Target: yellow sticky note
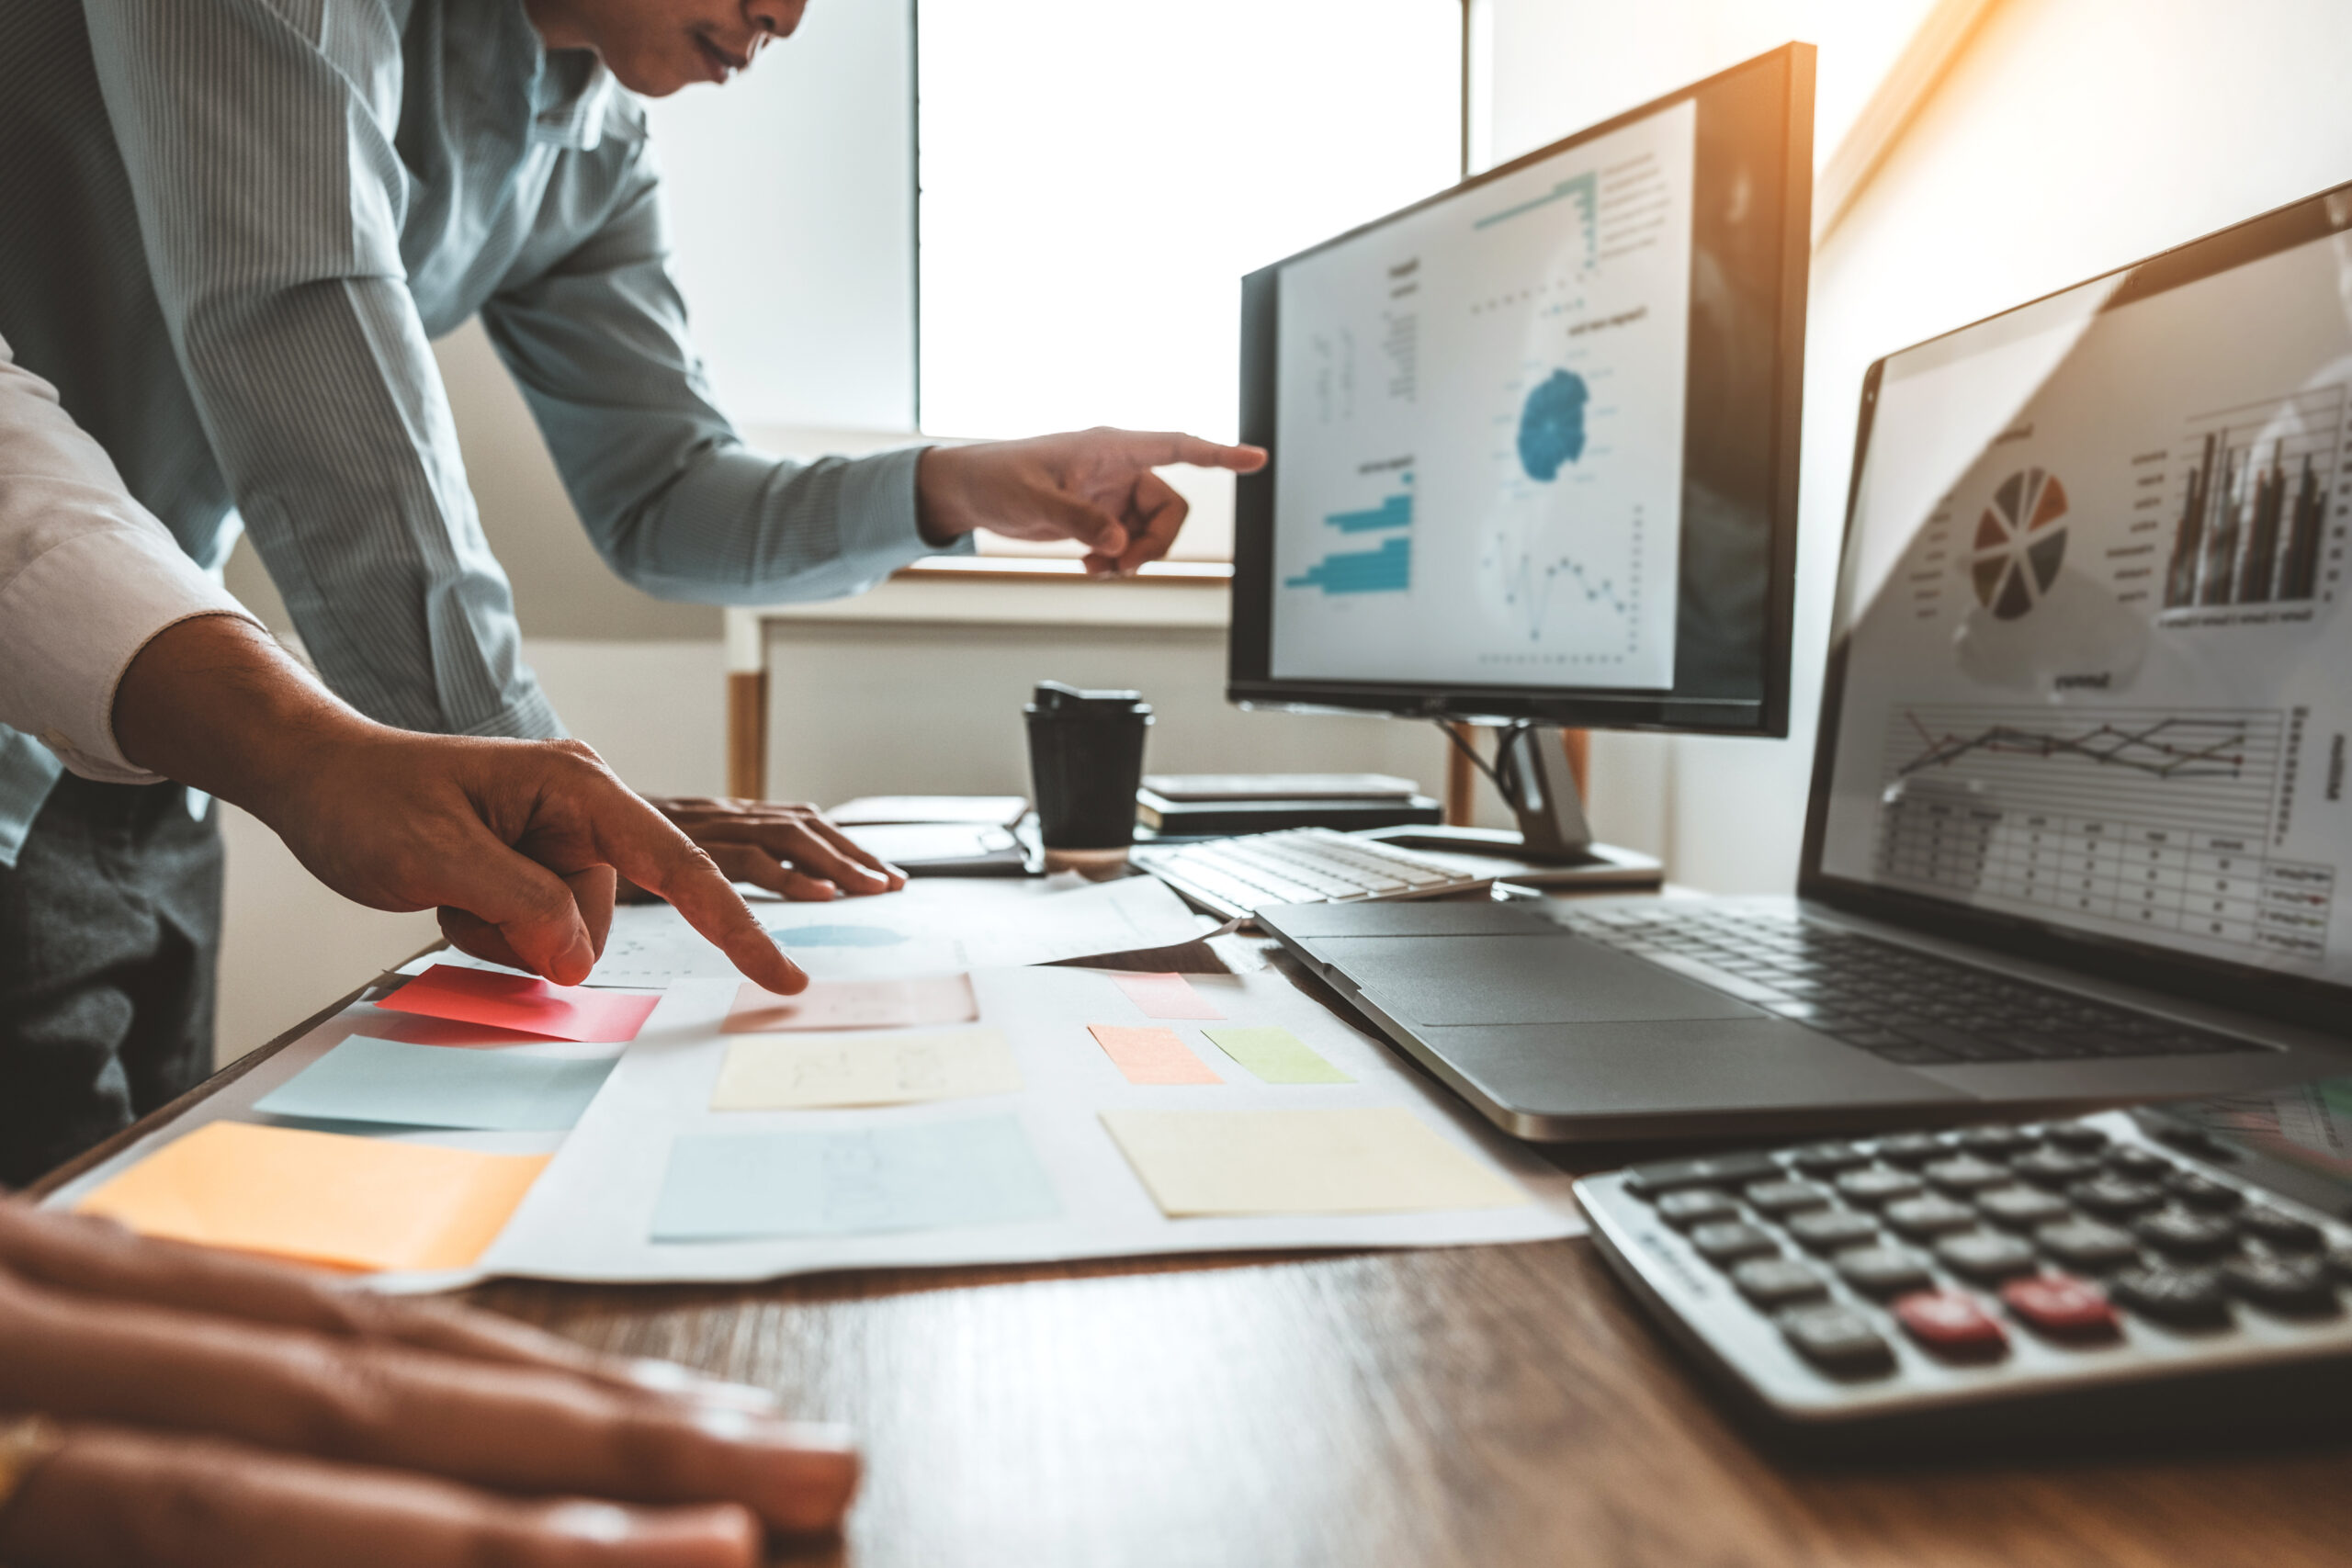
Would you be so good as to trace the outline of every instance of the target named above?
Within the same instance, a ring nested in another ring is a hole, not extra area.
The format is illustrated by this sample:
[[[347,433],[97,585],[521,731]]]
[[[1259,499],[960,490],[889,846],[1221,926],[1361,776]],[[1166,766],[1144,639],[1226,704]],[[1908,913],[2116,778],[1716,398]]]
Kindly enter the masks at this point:
[[[993,1027],[940,1031],[739,1036],[730,1042],[710,1102],[713,1111],[759,1111],[918,1102],[1013,1092],[1023,1087],[1020,1071],[1004,1035]]]
[[[1375,1109],[1269,1111],[1103,1111],[1100,1116],[1163,1213],[1170,1217],[1400,1213],[1516,1206],[1531,1200],[1515,1182],[1434,1132],[1408,1109]]]
[[[110,1217],[142,1234],[358,1269],[447,1270],[470,1266],[499,1233],[550,1156],[500,1155],[222,1121],[198,1128],[99,1187],[77,1203],[77,1212]]]

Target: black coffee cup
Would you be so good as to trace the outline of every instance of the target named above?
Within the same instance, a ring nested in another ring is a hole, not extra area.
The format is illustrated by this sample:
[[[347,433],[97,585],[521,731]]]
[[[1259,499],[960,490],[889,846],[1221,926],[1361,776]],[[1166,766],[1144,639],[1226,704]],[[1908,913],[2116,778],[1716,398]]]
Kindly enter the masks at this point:
[[[1153,720],[1151,708],[1136,691],[1082,691],[1056,681],[1037,684],[1025,711],[1033,784],[1042,841],[1046,850],[1123,851],[1132,843],[1146,734]]]

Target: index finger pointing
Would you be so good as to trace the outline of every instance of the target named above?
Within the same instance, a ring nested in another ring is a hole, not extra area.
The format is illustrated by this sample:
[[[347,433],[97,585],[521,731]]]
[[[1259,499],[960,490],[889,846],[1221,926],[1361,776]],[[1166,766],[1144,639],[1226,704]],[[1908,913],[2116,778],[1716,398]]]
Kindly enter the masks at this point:
[[[591,798],[582,803],[600,856],[635,883],[667,900],[693,928],[721,949],[742,975],[780,996],[796,994],[808,985],[808,976],[789,961],[711,860],[658,811],[602,771],[590,781]]]
[[[667,900],[699,932],[723,951],[742,975],[779,995],[796,994],[807,987],[808,975],[793,964],[708,856],[682,837],[675,852],[646,857],[644,868],[621,861],[621,869],[636,882]]]
[[[1141,433],[1135,437],[1145,460],[1154,466],[1175,463],[1248,473],[1256,471],[1269,460],[1265,449],[1252,446],[1219,444],[1182,432]]]

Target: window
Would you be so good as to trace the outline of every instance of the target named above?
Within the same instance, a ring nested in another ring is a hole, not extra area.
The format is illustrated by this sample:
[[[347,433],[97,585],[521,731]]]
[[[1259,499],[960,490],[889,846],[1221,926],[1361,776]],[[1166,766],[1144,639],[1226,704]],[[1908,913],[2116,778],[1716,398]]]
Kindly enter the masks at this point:
[[[1103,423],[1189,430],[1221,440],[1235,435],[1238,279],[1249,271],[1453,183],[1460,172],[1462,6],[1453,0],[923,0],[917,19],[921,425],[933,436],[1012,436]],[[1230,479],[1180,470],[1170,475],[1195,503],[1177,555],[1217,559],[1230,555]]]

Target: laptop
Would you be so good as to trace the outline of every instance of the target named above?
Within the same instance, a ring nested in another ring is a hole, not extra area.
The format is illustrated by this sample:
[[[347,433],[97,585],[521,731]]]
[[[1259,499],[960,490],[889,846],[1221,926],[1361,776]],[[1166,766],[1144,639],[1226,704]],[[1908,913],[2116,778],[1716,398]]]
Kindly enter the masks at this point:
[[[2352,622],[2341,602],[2352,467],[2352,190],[2348,185],[1890,355],[1867,371],[1796,897],[1301,906],[1262,910],[1261,924],[1392,1039],[1510,1133],[1552,1142],[1837,1130],[2243,1091],[2352,1073],[2352,914],[2336,904],[2352,856],[2345,737],[2352,730]]]

